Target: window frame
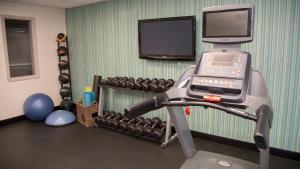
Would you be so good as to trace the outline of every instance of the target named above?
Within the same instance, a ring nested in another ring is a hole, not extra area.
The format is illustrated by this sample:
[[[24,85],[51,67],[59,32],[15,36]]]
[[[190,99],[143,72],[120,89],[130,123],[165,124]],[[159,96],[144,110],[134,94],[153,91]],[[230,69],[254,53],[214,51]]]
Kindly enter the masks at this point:
[[[8,82],[21,81],[33,79],[37,79],[40,77],[39,75],[38,58],[37,49],[36,30],[35,18],[31,17],[22,16],[4,15],[2,15],[0,14],[3,42],[4,51],[5,59],[7,80]],[[32,67],[33,73],[32,75],[28,75],[16,77],[11,77],[9,62],[8,50],[7,43],[6,31],[5,24],[5,19],[9,19],[22,20],[30,21],[30,29],[31,39],[32,63]]]

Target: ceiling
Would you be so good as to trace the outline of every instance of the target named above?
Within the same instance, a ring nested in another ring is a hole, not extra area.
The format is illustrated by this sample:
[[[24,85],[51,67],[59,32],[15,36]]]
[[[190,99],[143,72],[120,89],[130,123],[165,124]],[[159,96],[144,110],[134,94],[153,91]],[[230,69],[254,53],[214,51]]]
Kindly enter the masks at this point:
[[[95,3],[98,2],[107,1],[109,0],[5,0],[3,1],[12,2],[23,3],[35,5],[38,5],[52,7],[65,8],[69,8],[84,5]]]

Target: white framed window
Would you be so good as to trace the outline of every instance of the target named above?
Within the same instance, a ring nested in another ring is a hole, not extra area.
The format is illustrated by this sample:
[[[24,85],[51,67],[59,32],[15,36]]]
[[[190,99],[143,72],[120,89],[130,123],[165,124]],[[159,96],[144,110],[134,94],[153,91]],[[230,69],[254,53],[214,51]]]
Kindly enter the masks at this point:
[[[2,15],[1,20],[3,40],[6,64],[6,69],[8,81],[15,81],[31,79],[39,78],[38,67],[36,41],[36,36],[35,22],[34,18],[28,17],[10,16],[6,15]]]

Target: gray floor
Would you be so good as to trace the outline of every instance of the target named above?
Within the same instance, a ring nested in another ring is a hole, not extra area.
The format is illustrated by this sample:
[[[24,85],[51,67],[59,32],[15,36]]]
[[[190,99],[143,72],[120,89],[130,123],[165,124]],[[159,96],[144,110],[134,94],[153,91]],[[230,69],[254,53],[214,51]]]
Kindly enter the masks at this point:
[[[178,142],[174,142],[166,149],[161,149],[158,144],[142,140],[103,129],[97,128],[85,128],[81,125],[77,123],[69,126],[59,128],[47,127],[43,123],[31,122],[26,120],[0,127],[0,169],[175,169],[179,168],[185,159]],[[254,162],[258,162],[257,152],[224,145],[199,139],[195,139],[196,145],[199,149],[230,155]],[[300,169],[300,162],[279,157],[271,156],[270,163],[270,169]]]

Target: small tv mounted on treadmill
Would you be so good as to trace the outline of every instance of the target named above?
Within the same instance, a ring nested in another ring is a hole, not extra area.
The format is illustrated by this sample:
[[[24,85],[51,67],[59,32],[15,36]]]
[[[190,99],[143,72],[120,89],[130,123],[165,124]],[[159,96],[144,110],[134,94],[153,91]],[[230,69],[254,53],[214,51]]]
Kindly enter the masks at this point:
[[[181,17],[175,17],[152,19],[138,20],[138,30],[139,52],[139,58],[144,59],[150,59],[173,60],[195,60],[196,51],[195,50],[195,32],[196,16],[183,16]]]
[[[254,11],[253,5],[241,5],[240,4],[241,8],[237,8],[233,5],[227,5],[223,6],[210,7],[205,8],[202,13],[202,20],[203,24],[202,31],[202,41],[206,42],[217,43],[237,43],[248,42],[252,41],[253,23],[253,15]]]

